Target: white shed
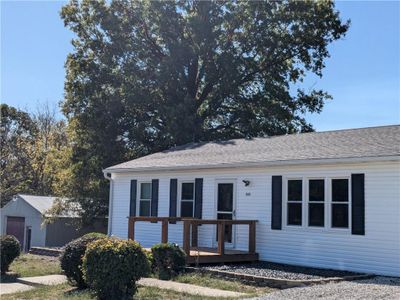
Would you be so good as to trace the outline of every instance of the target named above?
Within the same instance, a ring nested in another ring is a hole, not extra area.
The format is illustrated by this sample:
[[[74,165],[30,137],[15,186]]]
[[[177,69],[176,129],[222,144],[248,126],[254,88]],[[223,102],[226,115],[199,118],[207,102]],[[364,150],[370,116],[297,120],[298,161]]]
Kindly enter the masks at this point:
[[[69,212],[63,215],[59,215],[51,224],[44,224],[44,217],[47,211],[50,209],[57,198],[56,197],[38,196],[18,194],[1,209],[1,235],[7,234],[14,235],[19,241],[23,250],[27,251],[32,247],[58,247],[63,246],[70,241],[88,232],[106,232],[107,224],[106,219],[98,219],[90,225],[82,228],[79,225],[79,217],[73,212]]]

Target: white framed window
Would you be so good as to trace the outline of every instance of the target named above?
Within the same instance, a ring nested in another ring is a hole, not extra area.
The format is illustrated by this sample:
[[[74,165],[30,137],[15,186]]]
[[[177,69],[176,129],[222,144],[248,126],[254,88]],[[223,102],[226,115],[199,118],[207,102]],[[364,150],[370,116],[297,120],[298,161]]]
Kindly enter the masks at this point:
[[[139,187],[138,208],[139,216],[146,216],[146,217],[151,215],[151,208],[152,188],[152,183],[150,182],[140,182]]]
[[[312,179],[308,179],[307,194],[307,202],[308,206],[307,215],[307,223],[309,227],[325,227],[325,203],[326,199],[325,194],[326,196],[325,187],[325,178],[314,178]]]
[[[192,218],[194,215],[194,181],[183,181],[185,182],[181,182],[180,189],[180,196],[179,215],[182,217],[188,217]]]
[[[351,188],[350,176],[346,175],[340,176],[327,176],[315,177],[311,176],[293,177],[286,177],[283,183],[283,224],[287,229],[317,231],[327,231],[341,233],[349,232],[351,228]]]
[[[349,178],[331,178],[330,183],[331,196],[330,211],[330,227],[337,229],[349,229],[350,225],[350,183]]]
[[[302,223],[303,215],[303,179],[288,179],[287,182],[287,194],[286,192],[287,197],[286,212],[287,210],[286,217],[286,224],[290,226],[302,226],[303,222]]]

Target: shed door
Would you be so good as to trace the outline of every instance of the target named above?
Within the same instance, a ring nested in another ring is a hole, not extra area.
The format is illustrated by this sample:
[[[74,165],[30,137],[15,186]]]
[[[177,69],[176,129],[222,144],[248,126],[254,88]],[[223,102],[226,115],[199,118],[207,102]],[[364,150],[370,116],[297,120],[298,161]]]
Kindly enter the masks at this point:
[[[21,247],[21,249],[24,249],[24,238],[25,218],[23,217],[12,217],[8,216],[7,219],[6,234],[8,235],[12,235],[16,237],[20,243]]]

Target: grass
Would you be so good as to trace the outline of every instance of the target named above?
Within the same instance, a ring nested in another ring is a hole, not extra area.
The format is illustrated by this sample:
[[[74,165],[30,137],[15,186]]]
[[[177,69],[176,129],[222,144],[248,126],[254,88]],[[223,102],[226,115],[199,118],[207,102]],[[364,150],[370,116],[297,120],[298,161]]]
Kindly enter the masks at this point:
[[[237,280],[228,280],[214,277],[208,274],[192,273],[185,273],[187,274],[182,274],[174,278],[173,280],[178,282],[192,284],[212,288],[231,291],[244,293],[251,294],[251,296],[255,296],[261,294],[265,294],[273,291],[276,289],[265,287],[259,287],[245,284]]]
[[[25,277],[55,274],[61,274],[61,270],[58,258],[28,254],[23,254],[13,262],[10,268],[11,275],[2,276],[1,282],[11,282],[15,280],[15,277]],[[190,273],[178,275],[173,281],[224,290],[246,293],[248,298],[271,292],[275,289],[264,287],[260,287],[244,284],[236,280],[227,280],[214,277],[208,274]],[[81,300],[96,299],[95,295],[89,290],[79,290],[67,284],[52,286],[41,286],[31,290],[24,292],[0,296],[2,300],[25,299],[42,299]],[[139,287],[138,292],[133,299],[144,299],[199,300],[215,300],[216,298],[191,295],[168,290],[164,290],[152,287]]]
[[[21,300],[25,299],[34,300],[40,300],[44,299],[53,300],[92,300],[96,299],[95,295],[89,290],[79,290],[66,284],[60,285],[38,287],[29,291],[1,296],[1,300]],[[133,299],[154,299],[185,300],[215,300],[216,298],[197,296],[167,290],[163,290],[152,287],[139,287],[137,293]]]
[[[55,274],[61,274],[61,270],[59,261],[57,257],[52,257],[36,255],[28,254],[22,254],[11,264],[9,269],[10,273],[6,275],[2,275],[1,280],[3,282],[7,282],[14,281],[16,277],[24,277],[39,276]]]
[[[67,284],[51,286],[40,286],[28,291],[12,294],[4,295],[0,296],[2,300],[20,300],[24,299],[37,300],[45,299],[56,300],[93,300],[97,298],[91,290],[80,290]],[[183,274],[175,278],[174,281],[224,290],[234,291],[246,293],[246,297],[253,297],[274,291],[274,289],[262,287],[257,287],[240,283],[239,281],[218,279],[206,274],[188,273],[190,274]],[[154,299],[185,300],[217,300],[213,297],[208,297],[198,296],[167,290],[160,289],[153,287],[144,287],[140,286],[137,293],[133,299]],[[236,298],[223,298],[226,299],[238,299]]]

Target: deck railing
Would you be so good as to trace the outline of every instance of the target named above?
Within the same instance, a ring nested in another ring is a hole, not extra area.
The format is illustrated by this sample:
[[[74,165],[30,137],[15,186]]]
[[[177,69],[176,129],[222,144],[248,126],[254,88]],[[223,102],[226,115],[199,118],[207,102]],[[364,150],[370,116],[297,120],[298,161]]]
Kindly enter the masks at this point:
[[[208,224],[217,226],[218,245],[217,250],[218,255],[223,256],[225,255],[225,227],[228,225],[248,225],[248,254],[252,255],[256,255],[256,224],[257,220],[238,220],[204,219],[169,217],[129,217],[128,238],[133,240],[135,237],[135,222],[147,222],[156,223],[161,222],[161,242],[164,243],[168,242],[168,226],[170,223],[183,222],[183,249],[190,258],[190,253],[191,247],[198,248],[198,226]]]

